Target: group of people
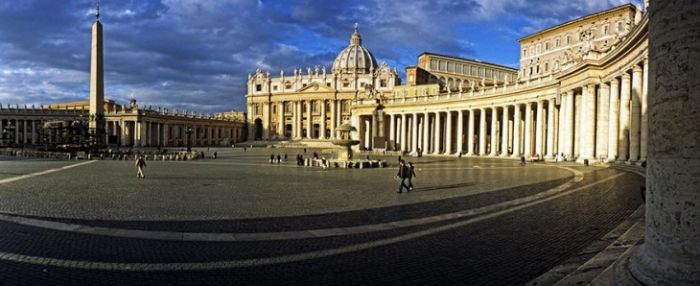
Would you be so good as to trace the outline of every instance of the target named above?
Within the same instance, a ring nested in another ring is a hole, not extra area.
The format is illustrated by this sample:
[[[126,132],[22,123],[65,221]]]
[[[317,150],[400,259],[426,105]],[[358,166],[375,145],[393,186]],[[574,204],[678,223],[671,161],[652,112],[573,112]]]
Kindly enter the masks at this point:
[[[404,188],[406,189],[406,192],[412,191],[414,187],[412,183],[412,178],[416,177],[415,169],[412,162],[408,162],[408,165],[400,156],[398,160],[399,162],[398,174],[395,176],[400,179],[400,183],[398,193],[402,193]],[[408,184],[405,184],[407,180]]]
[[[282,160],[282,158],[280,154],[277,154],[275,157],[275,154],[271,154],[270,156],[269,163],[271,164],[275,163],[280,164]],[[287,155],[285,152],[284,157],[284,161],[288,160],[287,159]]]

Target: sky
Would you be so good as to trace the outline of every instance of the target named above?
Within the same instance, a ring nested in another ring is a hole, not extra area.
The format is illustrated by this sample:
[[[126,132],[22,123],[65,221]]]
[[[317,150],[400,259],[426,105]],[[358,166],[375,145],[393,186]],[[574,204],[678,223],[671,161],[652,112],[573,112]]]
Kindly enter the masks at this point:
[[[277,76],[283,68],[288,75],[296,68],[323,66],[330,67],[337,54],[348,45],[354,23],[358,23],[364,44],[378,60],[398,69],[402,75],[405,66],[416,65],[419,53],[430,52],[477,59],[518,68],[519,57],[518,38],[571,19],[630,2],[626,0],[347,0],[340,1],[300,0],[101,0],[100,11],[104,33],[105,97],[124,105],[133,97],[143,106],[159,106],[205,112],[244,111],[247,75],[259,68]],[[59,102],[86,100],[89,96],[89,81],[91,26],[95,19],[95,0],[14,0],[0,2],[0,104],[36,105]]]

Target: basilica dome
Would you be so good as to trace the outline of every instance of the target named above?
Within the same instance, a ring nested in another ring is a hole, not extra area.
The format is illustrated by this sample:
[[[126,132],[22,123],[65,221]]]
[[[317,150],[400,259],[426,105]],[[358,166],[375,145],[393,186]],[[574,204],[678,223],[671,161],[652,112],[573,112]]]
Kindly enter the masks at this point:
[[[350,45],[340,52],[333,63],[332,69],[333,73],[346,73],[368,74],[373,70],[377,70],[377,62],[375,58],[369,50],[362,46],[362,41],[357,24],[356,23],[355,28],[350,40]]]

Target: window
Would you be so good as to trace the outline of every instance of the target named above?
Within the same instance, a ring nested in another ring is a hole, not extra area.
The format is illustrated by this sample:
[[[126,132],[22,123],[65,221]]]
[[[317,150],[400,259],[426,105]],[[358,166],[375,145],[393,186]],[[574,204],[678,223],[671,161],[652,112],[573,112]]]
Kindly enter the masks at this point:
[[[331,83],[329,82],[327,82],[326,85],[327,87],[331,87]]]
[[[560,40],[561,39],[557,38],[555,40],[555,48],[558,48],[560,45]]]
[[[430,62],[430,69],[433,70],[437,70],[438,66],[438,64],[437,60],[433,59],[431,59]]]
[[[478,73],[478,68],[475,66],[471,66],[471,70],[470,74],[473,76],[476,76]]]
[[[609,25],[605,25],[603,28],[603,35],[608,35],[609,33]]]
[[[349,87],[350,84],[349,81],[344,81],[343,83],[343,87]]]
[[[387,81],[385,79],[381,79],[383,80],[380,80],[380,87],[387,87]]]
[[[485,77],[490,78],[492,77],[492,70],[489,69],[485,71]]]
[[[541,50],[541,48],[540,44],[537,44],[536,47],[536,54],[539,54]]]
[[[531,66],[529,71],[529,75],[532,75],[533,73],[533,67]]]
[[[572,36],[568,35],[566,37],[566,43],[568,46],[571,42],[571,37]]]
[[[277,107],[276,109],[277,105],[273,105],[272,108],[272,113],[276,114],[277,112]]]
[[[303,84],[302,87],[306,87],[307,85],[308,84]]]
[[[548,51],[549,49],[549,42],[546,42],[545,45],[545,51]]]
[[[448,62],[447,69],[448,72],[454,72],[454,63],[450,62]]]
[[[278,90],[278,86],[277,85],[273,85],[273,90],[276,91]]]
[[[285,83],[285,88],[288,88],[286,89],[292,88],[292,84],[288,81],[286,82]]]
[[[523,57],[527,56],[527,49],[523,49],[523,53],[522,51]]]
[[[617,32],[622,32],[623,29],[622,22],[617,22]]]
[[[257,84],[256,87],[256,91],[262,91],[262,85],[261,84]]]
[[[443,61],[439,61],[439,70],[442,71],[446,71],[447,69],[447,63]]]
[[[544,71],[547,72],[549,70],[549,66],[548,63],[545,63]]]
[[[538,64],[536,67],[536,73],[539,74],[540,72],[540,67]]]

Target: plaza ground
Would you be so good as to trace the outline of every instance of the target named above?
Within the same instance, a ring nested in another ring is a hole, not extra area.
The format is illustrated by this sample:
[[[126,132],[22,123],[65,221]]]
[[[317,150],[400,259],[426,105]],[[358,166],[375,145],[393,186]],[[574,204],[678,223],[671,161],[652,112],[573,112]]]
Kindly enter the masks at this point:
[[[251,150],[221,148],[202,152],[218,152],[218,158],[193,161],[148,161],[145,180],[136,179],[133,161],[58,161],[1,159],[0,173],[0,281],[9,285],[58,284],[160,284],[164,285],[261,284],[296,285],[323,284],[525,284],[602,239],[642,204],[639,189],[645,179],[637,174],[607,167],[549,163],[520,166],[516,160],[500,159],[440,157],[407,158],[417,166],[416,190],[397,195],[396,169],[326,169],[295,166],[294,157],[302,150],[258,148]],[[269,155],[288,153],[289,160],[280,164],[268,164]],[[396,157],[377,157],[395,165]]]

